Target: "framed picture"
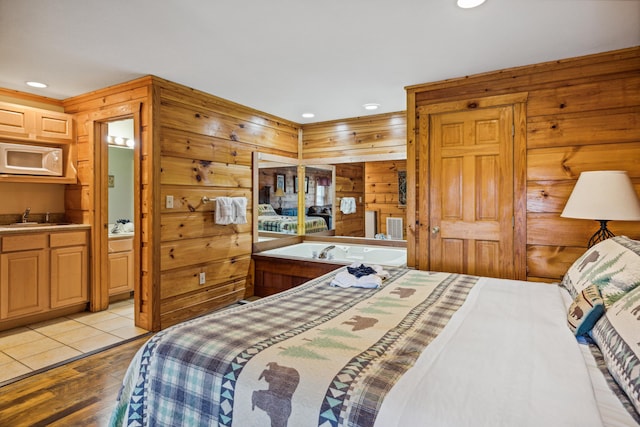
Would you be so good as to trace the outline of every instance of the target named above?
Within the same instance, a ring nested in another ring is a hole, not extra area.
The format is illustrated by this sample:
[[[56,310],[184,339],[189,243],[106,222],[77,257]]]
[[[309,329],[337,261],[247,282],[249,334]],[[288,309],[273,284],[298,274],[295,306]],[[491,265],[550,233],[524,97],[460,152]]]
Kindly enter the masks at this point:
[[[407,190],[407,184],[406,171],[398,171],[398,202],[400,206],[406,206]]]
[[[276,174],[276,181],[275,190],[280,189],[278,188],[282,189],[283,192],[286,192],[286,184],[285,175],[283,174]]]
[[[309,177],[307,176],[305,176],[305,193],[308,193],[309,191]]]

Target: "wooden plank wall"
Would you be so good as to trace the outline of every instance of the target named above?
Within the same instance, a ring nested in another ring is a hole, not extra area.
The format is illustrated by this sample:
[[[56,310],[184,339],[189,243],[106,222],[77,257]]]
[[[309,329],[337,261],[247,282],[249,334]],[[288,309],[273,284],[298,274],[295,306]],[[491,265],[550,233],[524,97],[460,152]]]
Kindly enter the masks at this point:
[[[403,210],[398,208],[393,198],[392,184],[397,182],[397,173],[394,179],[389,171],[401,169],[406,162],[406,112],[390,113],[303,125],[303,142],[302,157],[306,160],[318,160],[318,163],[336,164],[336,203],[335,216],[336,235],[345,236],[364,237],[364,210],[380,210],[379,220],[383,221],[379,232],[386,232],[386,216],[404,216]],[[355,214],[343,215],[339,210],[341,197],[356,197],[357,206]],[[383,186],[381,180],[391,180],[389,186]],[[383,174],[378,178],[378,172]]]
[[[415,107],[459,100],[473,102],[486,96],[523,92],[528,92],[526,148],[527,210],[526,230],[516,230],[526,234],[528,280],[558,281],[577,257],[584,252],[588,239],[598,228],[596,221],[561,218],[560,214],[581,171],[600,170],[627,170],[640,195],[640,47],[633,48],[509,69],[473,76],[420,85],[407,88],[409,100],[415,98],[415,104],[409,104],[408,117],[415,117]],[[615,234],[640,239],[640,222],[613,221],[608,225]],[[420,141],[417,134],[410,139]]]
[[[100,262],[97,250],[97,245],[106,245],[97,232],[99,225],[94,223],[94,215],[97,195],[94,170],[96,166],[96,143],[93,136],[95,121],[114,120],[121,116],[129,116],[136,111],[140,113],[140,151],[142,175],[139,182],[143,193],[148,197],[152,197],[151,186],[153,140],[152,135],[152,80],[149,76],[136,80],[64,100],[63,104],[66,113],[74,114],[77,138],[78,168],[78,184],[68,185],[65,194],[65,207],[67,218],[73,223],[92,224],[91,239],[92,244],[91,259],[93,273],[95,273],[95,264]],[[157,329],[158,321],[153,308],[154,300],[154,235],[150,232],[153,222],[153,214],[148,203],[141,203],[142,217],[136,220],[140,238],[140,274],[138,278],[141,290],[136,296],[139,301],[136,316],[136,325],[148,329]],[[99,288],[106,286],[96,274],[92,274],[91,281],[94,293]],[[92,305],[96,300],[96,296],[92,295]],[[101,301],[103,306],[109,301]],[[102,309],[103,307],[93,307],[93,309]]]
[[[377,212],[378,233],[387,234],[386,222],[386,218],[391,217],[398,217],[403,219],[403,238],[406,238],[406,206],[399,205],[399,188],[398,171],[406,171],[406,160],[397,160],[393,161],[365,162],[365,210],[372,210]]]
[[[92,129],[87,126],[101,111],[134,101],[142,102],[142,211],[143,216],[141,250],[142,266],[141,279],[143,306],[149,315],[147,328],[157,330],[223,306],[252,294],[251,250],[252,246],[252,152],[257,151],[296,158],[298,154],[298,125],[153,76],[64,101],[66,111],[77,115],[78,130],[80,183],[67,189],[67,210],[76,222],[91,223],[94,191],[93,174],[94,148],[90,145]],[[219,225],[214,222],[215,203],[202,204],[202,196],[213,198],[221,196],[247,196],[247,224]],[[168,210],[164,204],[167,195],[173,195],[174,207]],[[199,285],[200,273],[205,273],[205,284]]]
[[[297,125],[174,83],[157,79],[155,87],[158,98],[158,119],[157,138],[160,142],[159,164],[160,172],[160,200],[164,201],[167,194],[174,197],[174,209],[167,209],[162,202],[160,208],[160,260],[161,269],[160,312],[162,328],[233,302],[253,293],[251,286],[252,216],[252,154],[255,150],[296,158],[298,148],[298,130]],[[232,225],[214,224],[215,203],[202,204],[203,195],[210,198],[242,196],[247,198],[247,223]],[[206,282],[203,286],[199,284],[199,273],[205,273]]]
[[[306,160],[319,160],[318,164],[325,163],[346,163],[395,159],[406,159],[406,112],[397,112],[316,123],[303,125],[302,158]]]

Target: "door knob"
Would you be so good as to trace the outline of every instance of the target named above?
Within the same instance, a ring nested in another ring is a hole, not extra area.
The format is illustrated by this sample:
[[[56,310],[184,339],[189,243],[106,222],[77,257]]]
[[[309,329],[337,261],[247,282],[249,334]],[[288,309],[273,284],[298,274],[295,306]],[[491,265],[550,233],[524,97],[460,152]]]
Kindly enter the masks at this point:
[[[435,225],[432,229],[432,234],[434,234],[434,235],[439,233],[440,229],[440,227],[436,226]]]

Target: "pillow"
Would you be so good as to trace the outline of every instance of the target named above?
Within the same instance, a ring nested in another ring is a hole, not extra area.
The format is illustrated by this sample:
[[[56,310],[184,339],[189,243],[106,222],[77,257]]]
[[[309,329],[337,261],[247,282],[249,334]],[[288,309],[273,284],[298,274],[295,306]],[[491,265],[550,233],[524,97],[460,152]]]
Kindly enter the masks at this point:
[[[277,215],[277,214],[274,209],[270,204],[259,204],[258,207],[258,215],[261,216],[270,216]]]
[[[592,328],[596,322],[604,313],[604,303],[597,285],[590,285],[579,293],[574,300],[569,309],[567,319],[569,327],[576,336],[581,336],[587,334]]]
[[[562,281],[562,286],[566,288],[574,298],[584,289],[592,284],[597,285],[607,309],[631,289],[640,284],[640,242],[628,238],[624,236],[618,236],[599,243],[589,249],[569,268]]]
[[[640,286],[637,286],[613,304],[593,327],[591,336],[602,352],[607,368],[620,387],[626,394],[636,410],[640,413]]]
[[[315,214],[316,212],[316,210],[314,206],[310,206],[308,210],[308,214]]]

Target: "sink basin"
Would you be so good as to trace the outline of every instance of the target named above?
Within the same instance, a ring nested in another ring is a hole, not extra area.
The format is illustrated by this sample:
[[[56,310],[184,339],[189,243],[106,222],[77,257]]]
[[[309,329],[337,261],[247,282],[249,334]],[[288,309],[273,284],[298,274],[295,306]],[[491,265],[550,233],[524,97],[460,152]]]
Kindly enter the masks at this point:
[[[64,225],[68,225],[68,223],[49,223],[27,222],[21,222],[19,223],[13,223],[8,225],[8,227],[16,228],[27,227],[36,227],[53,226]]]

